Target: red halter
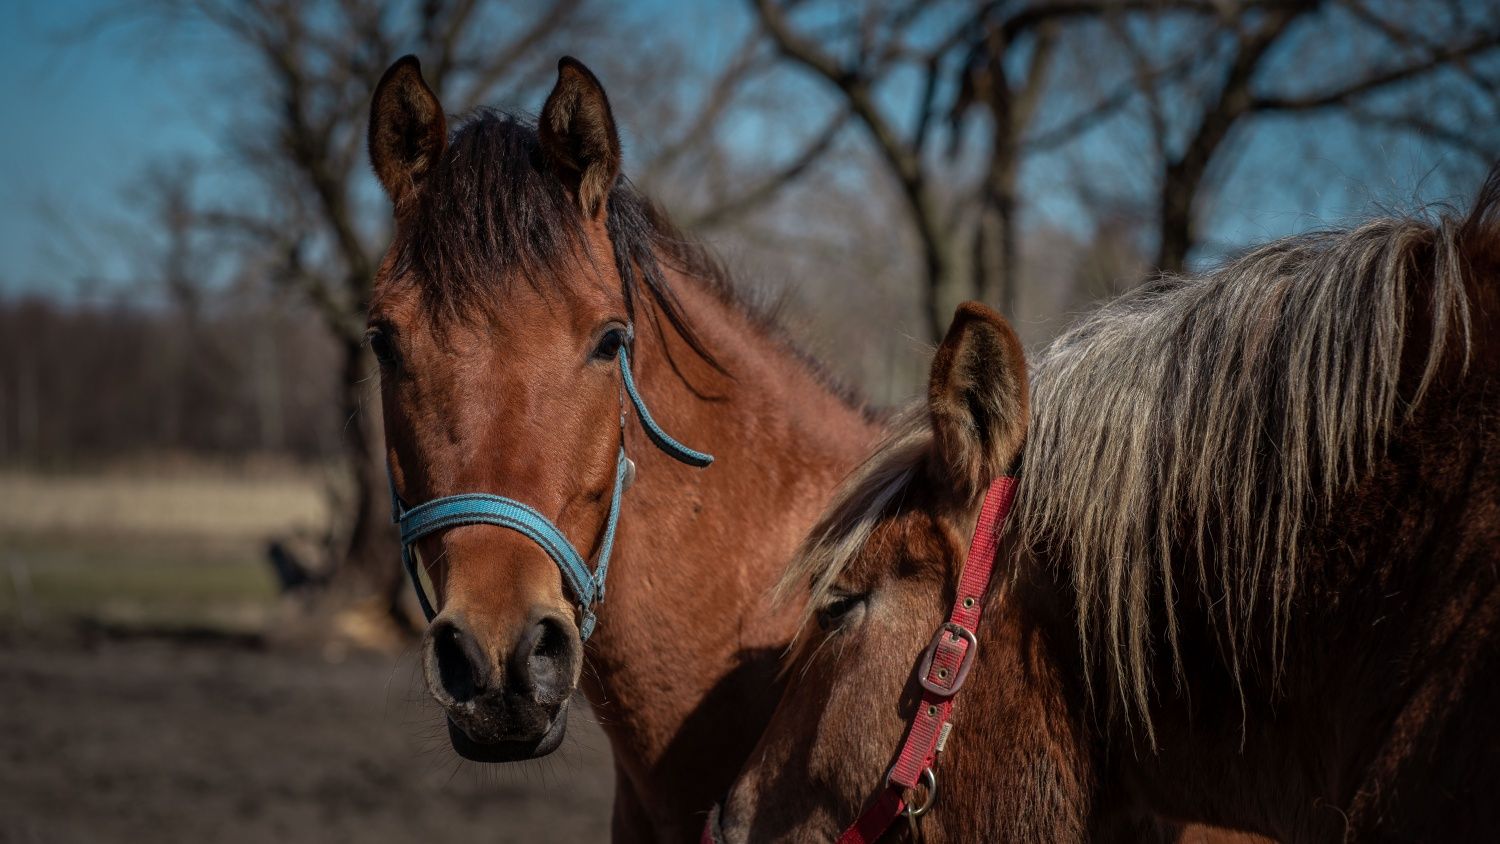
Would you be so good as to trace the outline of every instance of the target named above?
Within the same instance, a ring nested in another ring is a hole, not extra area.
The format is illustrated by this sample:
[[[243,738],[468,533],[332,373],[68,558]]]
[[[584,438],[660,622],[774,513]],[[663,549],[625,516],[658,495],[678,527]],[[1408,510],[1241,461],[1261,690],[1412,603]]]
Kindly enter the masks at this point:
[[[911,723],[882,790],[864,812],[838,839],[840,844],[872,844],[904,813],[916,818],[928,811],[936,800],[937,783],[933,768],[953,726],[949,719],[956,694],[964,683],[978,647],[975,632],[982,614],[983,597],[990,583],[1001,528],[1014,500],[1016,478],[1005,475],[995,480],[987,491],[959,581],[956,598],[947,621],[937,629],[921,660],[917,675],[923,691]],[[921,806],[909,807],[904,794],[921,783],[928,789]]]

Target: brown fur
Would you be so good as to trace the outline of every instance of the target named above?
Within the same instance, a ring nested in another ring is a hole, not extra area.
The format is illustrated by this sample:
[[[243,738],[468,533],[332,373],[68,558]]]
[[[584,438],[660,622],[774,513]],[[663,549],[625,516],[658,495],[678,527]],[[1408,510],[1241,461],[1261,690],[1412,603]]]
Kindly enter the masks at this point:
[[[1500,825],[1493,789],[1500,773],[1500,445],[1500,224],[1500,171],[1467,217],[1390,221],[1271,244],[1202,279],[1169,279],[1104,310],[1049,350],[1033,373],[1032,427],[1020,458],[1021,490],[1001,554],[973,673],[957,704],[951,746],[938,766],[939,802],[922,826],[926,841],[1139,839],[1202,834],[1152,822],[1152,816],[1238,828],[1286,841],[1483,841]],[[914,662],[951,599],[974,506],[964,451],[985,442],[979,433],[958,446],[911,413],[836,502],[793,569],[818,616],[855,593],[868,596],[832,633],[806,635],[788,673],[795,681],[721,813],[727,840],[825,840],[851,821],[879,785],[914,701]],[[938,355],[933,384],[986,377],[957,355]],[[1016,384],[997,374],[987,388],[1016,396]]]
[[[388,69],[378,84],[373,95],[368,137],[369,154],[377,176],[398,210],[414,198],[421,183],[442,155],[447,143],[446,120],[441,105],[422,77],[418,60],[413,56],[405,56]]]
[[[590,356],[603,330],[631,320],[638,331],[631,363],[652,413],[674,436],[717,457],[707,471],[683,467],[652,447],[633,421],[626,430],[625,447],[639,466],[638,480],[625,496],[605,601],[578,680],[611,740],[617,768],[614,832],[618,841],[695,841],[705,812],[742,764],[778,698],[777,662],[796,625],[791,612],[771,607],[763,598],[836,481],[872,441],[874,426],[722,285],[707,260],[619,178],[590,216],[560,169],[548,164],[535,129],[485,111],[455,132],[444,154],[398,212],[396,238],[377,278],[370,325],[394,351],[382,374],[382,394],[393,482],[410,503],[459,492],[488,491],[520,498],[553,519],[585,555],[593,555],[607,509],[621,406],[619,368]],[[424,541],[420,550],[438,587],[442,618],[460,618],[498,669],[521,631],[539,615],[566,618],[576,647],[576,617],[556,568],[535,546],[503,528],[473,526],[447,530]],[[572,90],[583,76],[565,62],[558,90]],[[560,148],[595,150],[594,141],[569,135]],[[552,131],[573,133],[588,121],[555,123]],[[497,730],[516,726],[496,712]]]
[[[563,171],[569,174],[582,211],[587,217],[597,217],[602,213],[604,201],[619,175],[621,160],[620,143],[608,100],[599,81],[584,65],[569,56],[559,60],[557,81],[544,106],[538,125],[538,132],[543,148]]]
[[[946,337],[935,354],[929,391],[929,412],[938,452],[953,461],[946,468],[945,476],[959,481],[968,492],[975,495],[987,487],[991,478],[1005,472],[1021,447],[1027,425],[1028,399],[1024,352],[1019,339],[999,314],[979,303],[970,302],[959,306]],[[1006,382],[1000,389],[991,389],[990,380],[999,378]]]

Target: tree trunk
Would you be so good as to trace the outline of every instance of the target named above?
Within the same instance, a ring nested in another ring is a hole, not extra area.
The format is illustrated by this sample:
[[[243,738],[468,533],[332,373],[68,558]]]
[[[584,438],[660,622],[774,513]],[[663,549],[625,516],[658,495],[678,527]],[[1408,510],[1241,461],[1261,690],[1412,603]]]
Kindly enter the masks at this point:
[[[1164,174],[1160,207],[1160,240],[1156,263],[1158,272],[1178,274],[1185,269],[1187,257],[1196,242],[1192,213],[1192,207],[1202,170],[1195,169],[1189,174],[1180,163],[1167,166]]]
[[[946,334],[957,306],[974,295],[974,289],[970,279],[960,272],[951,256],[945,253],[942,245],[929,244],[926,249],[925,265],[927,284],[923,303],[930,342],[936,345]]]
[[[1019,273],[1015,213],[1016,205],[1016,161],[1007,143],[1003,149],[999,146],[1002,142],[998,140],[986,179],[985,194],[975,234],[976,240],[973,251],[974,290],[979,299],[995,307],[1008,319],[1016,319],[1017,292]]]
[[[330,590],[336,600],[378,599],[380,605],[401,628],[410,628],[410,620],[403,607],[404,573],[400,567],[398,534],[391,522],[391,507],[380,405],[374,399],[374,365],[362,342],[352,339],[342,340],[342,418],[346,419],[344,447],[352,482],[352,497],[347,504],[353,516],[342,550],[331,571]]]
[[[1160,218],[1161,226],[1157,270],[1173,274],[1184,270],[1189,252],[1198,243],[1193,206],[1214,156],[1239,120],[1251,111],[1253,101],[1250,85],[1261,60],[1296,18],[1317,9],[1317,3],[1305,3],[1298,6],[1272,9],[1258,19],[1251,30],[1241,34],[1239,50],[1226,70],[1217,101],[1209,103],[1196,129],[1190,137],[1180,157],[1167,163],[1163,172]]]
[[[946,320],[943,303],[946,298],[944,274],[941,261],[934,261],[929,254],[926,264],[927,285],[925,291],[923,307],[926,317],[928,341],[934,344],[938,343],[944,335]]]

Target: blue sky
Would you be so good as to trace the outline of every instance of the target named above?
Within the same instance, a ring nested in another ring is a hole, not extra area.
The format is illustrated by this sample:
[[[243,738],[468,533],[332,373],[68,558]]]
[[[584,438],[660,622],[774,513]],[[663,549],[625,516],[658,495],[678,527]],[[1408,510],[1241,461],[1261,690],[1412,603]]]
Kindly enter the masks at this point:
[[[8,257],[0,272],[0,295],[23,291],[75,296],[78,276],[88,274],[118,279],[131,272],[126,258],[114,253],[119,237],[96,236],[132,217],[130,193],[148,165],[183,156],[204,160],[216,156],[215,126],[227,52],[213,34],[202,30],[155,33],[138,25],[90,26],[104,4],[80,0],[15,4],[0,32],[0,46],[11,68],[0,88],[0,113],[5,115],[4,131],[0,133],[0,249]],[[738,3],[731,9],[692,4],[655,17],[711,62],[726,53],[744,30],[745,11]],[[652,0],[633,11],[674,4]]]
[[[98,236],[131,217],[130,187],[148,164],[178,156],[213,157],[214,105],[224,54],[204,32],[157,40],[142,27],[109,27],[102,34],[83,31],[98,6],[79,0],[56,0],[11,8],[8,25],[0,28],[0,45],[9,59],[9,72],[0,87],[0,112],[6,118],[0,138],[0,247],[7,259],[0,271],[0,294],[40,290],[66,297],[76,293],[76,279],[86,274],[118,279],[129,273],[129,263],[119,252],[120,237]],[[1336,121],[1302,121],[1295,123],[1265,123],[1251,133],[1209,228],[1210,239],[1241,245],[1369,211],[1373,200],[1401,208],[1416,200],[1448,197],[1455,189],[1427,176],[1441,153],[1417,141],[1379,146],[1373,167],[1350,173],[1342,151],[1361,140]],[[657,17],[709,56],[729,50],[745,23],[744,9],[685,4]],[[1065,227],[1083,211],[1050,185],[1063,165],[1042,160],[1027,172],[1037,218]],[[1126,139],[1100,132],[1086,142],[1085,155],[1105,161]],[[668,0],[652,0],[650,6],[673,6]]]
[[[0,272],[0,290],[62,290],[80,273],[94,268],[110,276],[126,271],[122,262],[105,253],[89,255],[89,244],[104,240],[90,235],[128,211],[125,195],[148,162],[170,155],[207,155],[214,148],[197,115],[205,105],[183,81],[198,72],[201,59],[193,54],[150,57],[150,45],[128,40],[118,31],[86,37],[79,31],[99,6],[75,0],[28,4],[12,11],[8,25],[0,28],[0,45],[11,66],[0,89],[0,113],[5,115],[5,130],[0,136],[0,248],[8,258]]]

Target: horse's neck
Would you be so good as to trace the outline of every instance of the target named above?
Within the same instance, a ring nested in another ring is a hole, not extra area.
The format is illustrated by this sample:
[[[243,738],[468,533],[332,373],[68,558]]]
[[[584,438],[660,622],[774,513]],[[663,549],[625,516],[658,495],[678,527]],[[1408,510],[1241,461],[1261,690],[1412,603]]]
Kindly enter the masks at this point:
[[[979,631],[975,669],[955,702],[954,727],[936,769],[941,795],[924,830],[925,839],[937,841],[1191,841],[1209,844],[1270,844],[1254,837],[1168,820],[1144,803],[1118,765],[1147,751],[1111,724],[1112,711],[1096,708],[1100,701],[1108,702],[1107,677],[1088,683],[1078,645],[1075,598],[1069,571],[1023,552],[1006,560],[1014,573],[1003,588],[992,589]]]
[[[1241,655],[1252,668],[1237,685],[1229,675],[1202,595],[1186,595],[1176,609],[1184,620],[1182,686],[1158,679],[1153,713],[1159,748],[1152,754],[1132,753],[1118,732],[1113,753],[1140,800],[1166,814],[1263,832],[1289,841],[1364,837],[1377,828],[1394,840],[1424,837],[1447,841],[1456,815],[1460,829],[1493,829],[1500,817],[1490,802],[1465,800],[1463,788],[1500,777],[1492,715],[1500,705],[1500,685],[1486,666],[1500,665],[1500,589],[1493,574],[1500,545],[1500,470],[1500,396],[1492,376],[1479,375],[1436,390],[1393,437],[1389,451],[1332,509],[1334,515],[1307,537],[1295,607],[1287,623],[1285,650]],[[1172,676],[1164,658],[1154,669],[1159,679]]]
[[[995,584],[986,598],[985,613],[977,631],[978,645],[974,670],[954,700],[953,729],[935,768],[940,796],[924,829],[926,839],[945,841],[1028,841],[1073,842],[1091,840],[1098,800],[1094,725],[1086,713],[1087,695],[1079,672],[1075,633],[1069,614],[1069,595],[1057,569],[1006,548],[1001,564],[1006,585]],[[1152,840],[1126,829],[1104,837],[1110,840]]]
[[[765,597],[836,483],[873,442],[877,429],[824,385],[796,356],[743,312],[691,279],[673,278],[689,323],[732,377],[712,371],[662,320],[659,334],[646,318],[636,343],[636,377],[653,415],[667,431],[690,446],[714,453],[715,463],[703,470],[682,466],[653,448],[632,424],[626,443],[640,470],[622,511],[617,554],[597,631],[589,644],[585,688],[612,743],[618,771],[617,826],[648,819],[653,829],[616,830],[651,837],[695,837],[704,811],[723,794],[758,737],[779,696],[777,663],[792,633],[793,613],[772,608]]]

